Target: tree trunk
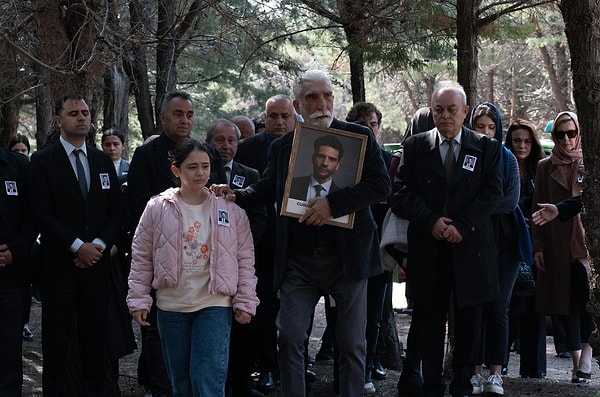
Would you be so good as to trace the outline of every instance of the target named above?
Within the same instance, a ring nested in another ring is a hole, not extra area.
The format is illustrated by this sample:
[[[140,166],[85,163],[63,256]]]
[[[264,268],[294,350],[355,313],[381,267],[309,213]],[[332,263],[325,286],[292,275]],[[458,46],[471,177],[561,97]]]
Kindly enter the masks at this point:
[[[561,0],[560,7],[565,23],[565,30],[571,56],[571,66],[573,77],[573,90],[581,130],[585,169],[585,186],[583,194],[584,211],[582,217],[586,232],[586,241],[592,267],[592,292],[588,309],[597,324],[600,324],[600,286],[595,282],[600,271],[600,154],[597,149],[600,145],[600,83],[600,26],[597,22],[600,18],[600,6],[596,0]]]
[[[19,107],[18,98],[11,98],[13,99],[6,102],[0,104],[0,146],[7,147],[10,139],[16,134],[17,130],[18,122]]]
[[[485,100],[491,103],[495,103],[495,92],[494,88],[495,76],[495,68],[492,68],[488,71],[487,76],[487,83],[486,96]]]
[[[348,55],[349,57],[350,69],[351,77],[350,75],[353,103],[361,102],[365,102],[366,100],[364,77],[364,59],[362,51],[358,47],[354,50],[350,50]],[[350,39],[350,38],[347,32],[347,38]],[[350,46],[354,48],[354,45],[350,44]]]
[[[128,158],[128,120],[130,83],[123,71],[121,63],[117,63],[107,69],[104,81],[104,99],[103,122],[103,129],[114,127],[118,129],[124,135],[125,139],[123,154],[124,158]]]
[[[477,12],[481,3],[481,0],[464,0],[456,2],[457,16],[457,32],[456,36],[457,42],[457,80],[463,87],[467,96],[467,104],[472,107],[476,104],[477,96],[478,51],[477,46],[478,31]]]
[[[152,97],[150,91],[150,83],[148,77],[147,56],[148,50],[147,46],[136,43],[129,48],[127,55],[127,59],[123,59],[124,69],[127,74],[132,85],[142,136],[144,140],[155,133],[156,129],[154,115],[154,108],[152,102]],[[130,32],[131,36],[140,38],[144,37],[146,33],[143,28],[144,22],[151,17],[143,12],[147,9],[143,1],[131,0],[129,4],[130,20]]]
[[[540,46],[540,54],[545,68],[548,74],[551,86],[552,96],[554,99],[555,108],[554,109],[555,113],[568,109],[567,105],[564,99],[563,93],[561,89],[560,83],[549,52],[547,46]]]
[[[178,57],[176,32],[174,27],[176,19],[176,8],[170,0],[159,0],[158,5],[158,26],[157,33],[159,40],[157,47],[156,58],[157,65],[156,88],[156,118],[158,121],[159,109],[164,94],[175,89],[178,77],[176,65]]]

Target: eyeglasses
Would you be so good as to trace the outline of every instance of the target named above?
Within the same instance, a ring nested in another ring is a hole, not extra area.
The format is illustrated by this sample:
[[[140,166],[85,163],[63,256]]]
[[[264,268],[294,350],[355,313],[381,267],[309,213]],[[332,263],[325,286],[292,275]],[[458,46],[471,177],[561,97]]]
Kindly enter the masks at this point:
[[[573,139],[578,135],[578,131],[576,130],[569,130],[567,131],[555,131],[554,134],[557,139],[561,140],[565,138],[565,134],[566,135],[571,139]]]

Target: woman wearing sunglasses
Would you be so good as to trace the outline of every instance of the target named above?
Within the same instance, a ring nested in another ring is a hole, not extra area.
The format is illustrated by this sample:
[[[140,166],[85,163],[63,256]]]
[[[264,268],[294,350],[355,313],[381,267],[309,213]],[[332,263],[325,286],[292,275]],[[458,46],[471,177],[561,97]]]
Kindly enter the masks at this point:
[[[571,353],[573,364],[572,383],[582,383],[591,376],[592,350],[589,344],[589,338],[594,328],[594,323],[586,309],[589,292],[589,276],[590,270],[587,258],[588,254],[584,241],[584,231],[579,214],[565,222],[553,222],[533,227],[533,240],[534,262],[538,270],[536,296],[536,311],[563,316],[566,326],[567,345]],[[552,138],[555,144],[550,156],[540,161],[537,168],[533,203],[553,203],[581,194],[583,179],[583,159],[581,147],[581,138],[577,116],[571,112],[561,112],[555,118],[552,133]]]

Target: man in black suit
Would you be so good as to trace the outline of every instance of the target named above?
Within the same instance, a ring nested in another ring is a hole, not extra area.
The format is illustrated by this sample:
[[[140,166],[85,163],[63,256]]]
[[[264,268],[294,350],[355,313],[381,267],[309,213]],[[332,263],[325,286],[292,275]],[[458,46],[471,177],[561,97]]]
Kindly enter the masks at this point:
[[[279,332],[280,374],[282,397],[306,397],[304,346],[314,308],[321,296],[327,294],[333,296],[338,307],[337,338],[340,355],[340,394],[346,397],[362,396],[364,383],[366,286],[367,278],[382,272],[376,229],[369,206],[386,198],[390,192],[390,181],[373,134],[368,128],[355,124],[343,122],[333,118],[333,90],[330,78],[323,71],[313,70],[304,73],[294,89],[296,111],[310,124],[359,133],[368,137],[361,178],[358,184],[309,200],[309,210],[299,219],[279,215],[276,220],[274,289],[279,291],[281,303],[277,321]],[[277,202],[278,209],[281,208],[294,134],[289,133],[273,142],[267,167],[261,179],[246,189],[235,190],[235,199],[243,207]],[[324,224],[327,220],[352,213],[356,213],[353,230]],[[221,186],[216,191],[220,193],[229,191],[227,187]]]
[[[441,82],[432,95],[431,110],[436,128],[408,137],[403,145],[403,155],[396,177],[394,188],[396,199],[392,203],[393,212],[411,221],[408,230],[408,276],[413,288],[414,307],[411,326],[418,330],[418,351],[422,357],[422,369],[424,381],[422,393],[423,397],[443,397],[446,387],[442,372],[446,321],[451,299],[453,303],[455,344],[453,363],[454,378],[450,385],[451,396],[470,396],[473,389],[470,381],[474,366],[476,349],[481,338],[481,319],[483,303],[495,300],[499,294],[498,272],[496,264],[496,245],[490,217],[502,196],[499,143],[464,127],[463,122],[469,110],[463,88],[457,82]]]
[[[257,294],[261,303],[257,308],[257,312],[253,322],[257,328],[258,338],[258,361],[260,374],[257,386],[259,390],[266,393],[275,390],[278,370],[277,331],[275,323],[277,314],[279,310],[279,298],[273,288],[273,283],[275,248],[276,222],[277,216],[274,203],[270,203],[267,207],[267,224],[262,237],[256,244],[256,256]],[[273,140],[282,136],[295,128],[296,114],[292,101],[288,96],[279,94],[271,97],[265,103],[265,131],[244,139],[239,142],[235,161],[255,169],[262,174],[266,169],[269,151]]]
[[[329,193],[340,189],[333,181],[333,175],[338,170],[344,151],[343,146],[337,137],[328,134],[315,139],[313,146],[314,150],[311,159],[313,170],[311,175],[293,178],[291,184],[289,197],[299,200],[307,201],[315,197],[325,197]]]
[[[29,220],[29,200],[27,179],[28,163],[27,157],[19,153],[11,151],[5,148],[0,148],[0,176],[5,183],[0,188],[0,396],[21,396],[23,380],[22,349],[23,336],[22,332],[25,315],[25,309],[31,302],[25,302],[25,288],[29,289],[27,282],[27,271],[35,234],[31,229],[28,234]]]
[[[84,392],[86,396],[107,396],[104,362],[107,325],[107,308],[110,254],[111,245],[121,230],[124,212],[120,187],[112,161],[108,155],[85,143],[85,139],[90,130],[91,118],[87,102],[82,96],[65,96],[57,101],[55,108],[55,122],[60,131],[60,140],[31,156],[29,179],[30,193],[37,199],[31,209],[39,225],[41,233],[40,260],[42,268],[41,294],[44,302],[42,314],[42,347],[44,362],[42,382],[45,396],[67,396],[66,384],[67,374],[67,353],[74,324],[78,332]]]
[[[254,368],[255,357],[254,353],[257,345],[256,327],[253,322],[243,325],[234,321],[231,332],[229,370],[229,383],[232,397],[260,397],[264,395],[253,387],[250,376]],[[219,153],[228,178],[230,188],[245,188],[259,179],[259,171],[234,161],[241,133],[236,124],[226,119],[218,119],[207,128],[206,142],[214,147]],[[262,236],[266,222],[266,209],[264,206],[245,209],[249,219],[253,238],[255,246]]]

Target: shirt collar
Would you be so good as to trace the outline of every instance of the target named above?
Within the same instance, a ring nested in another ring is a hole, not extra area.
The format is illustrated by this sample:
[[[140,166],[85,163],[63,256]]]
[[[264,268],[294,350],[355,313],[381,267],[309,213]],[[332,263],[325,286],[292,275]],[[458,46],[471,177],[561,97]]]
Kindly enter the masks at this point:
[[[68,155],[72,155],[71,154],[74,150],[79,149],[83,151],[87,158],[87,148],[85,144],[85,142],[81,147],[77,147],[73,145],[64,139],[62,135],[59,138],[60,142]]]
[[[456,144],[457,142],[460,146],[462,139],[462,127],[461,129],[457,135],[453,138],[455,141]],[[440,144],[444,142],[447,138],[444,137],[439,131],[437,131],[438,137],[438,141],[439,139]]]
[[[324,183],[319,183],[311,174],[311,181],[310,186],[313,187],[316,185],[321,185],[328,194],[329,194],[332,183],[332,179]]]

